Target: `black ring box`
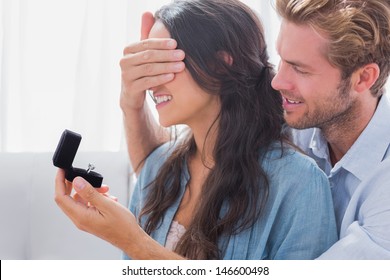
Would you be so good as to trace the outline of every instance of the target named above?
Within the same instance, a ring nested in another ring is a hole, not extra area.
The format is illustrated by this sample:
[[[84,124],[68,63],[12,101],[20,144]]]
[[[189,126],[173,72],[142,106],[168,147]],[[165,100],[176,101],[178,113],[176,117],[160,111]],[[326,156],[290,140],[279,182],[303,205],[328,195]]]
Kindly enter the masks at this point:
[[[80,168],[74,168],[72,165],[82,138],[80,134],[74,132],[66,129],[62,134],[59,142],[55,152],[53,156],[53,164],[57,167],[65,170],[65,177],[68,181],[72,182],[75,177],[80,176],[89,182],[93,187],[97,188],[101,187],[103,179],[102,175],[98,173],[93,171]]]

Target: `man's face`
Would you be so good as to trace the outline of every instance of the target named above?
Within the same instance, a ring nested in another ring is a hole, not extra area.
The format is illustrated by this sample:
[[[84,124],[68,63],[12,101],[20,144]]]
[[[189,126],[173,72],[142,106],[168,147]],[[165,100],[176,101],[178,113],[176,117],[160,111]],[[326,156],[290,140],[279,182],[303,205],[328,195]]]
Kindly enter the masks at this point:
[[[341,81],[341,71],[330,64],[325,56],[327,43],[327,39],[310,27],[306,25],[297,25],[287,21],[283,21],[281,27],[277,43],[277,50],[281,58],[277,75],[273,78],[272,87],[281,92],[283,99],[284,114],[286,121],[291,127],[299,129],[314,127],[326,128],[348,118],[349,113],[355,102],[355,100],[351,97],[349,81]]]

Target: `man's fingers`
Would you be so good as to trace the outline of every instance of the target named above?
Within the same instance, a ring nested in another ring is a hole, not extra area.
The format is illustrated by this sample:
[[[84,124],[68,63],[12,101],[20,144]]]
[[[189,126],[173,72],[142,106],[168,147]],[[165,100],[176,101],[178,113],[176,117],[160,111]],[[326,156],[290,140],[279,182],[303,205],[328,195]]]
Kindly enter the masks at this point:
[[[141,24],[141,40],[144,40],[148,38],[149,34],[151,29],[154,24],[155,20],[152,13],[148,12],[146,12],[142,15]]]
[[[147,64],[136,66],[131,67],[129,66],[123,65],[122,72],[122,81],[131,83],[136,80],[146,77],[150,77],[167,74],[172,73],[177,73],[182,72],[185,68],[185,64],[182,62],[176,62],[172,63],[161,63]],[[172,78],[169,76],[167,77],[160,77],[159,79],[168,79]]]
[[[123,53],[123,55],[133,54],[143,52],[149,50],[170,50],[172,51],[176,49],[177,43],[174,39],[168,38],[154,38],[152,39],[148,39],[130,44],[124,48]],[[143,56],[146,53],[142,53]]]
[[[161,74],[166,73],[177,73],[183,71],[185,68],[185,64],[182,60],[184,57],[184,53],[182,53],[177,56],[172,56],[171,54],[165,55],[165,51],[153,54],[147,58],[142,56],[141,54],[137,54],[125,56],[120,60],[120,65],[122,72],[122,79],[133,80],[134,76],[136,78],[147,76],[152,76]]]
[[[174,75],[173,73],[167,73],[169,74],[164,74],[160,75],[143,77],[136,80],[132,82],[132,86],[131,87],[133,92],[142,92],[142,94],[145,94],[145,90],[164,84],[169,82],[173,80],[175,76]]]

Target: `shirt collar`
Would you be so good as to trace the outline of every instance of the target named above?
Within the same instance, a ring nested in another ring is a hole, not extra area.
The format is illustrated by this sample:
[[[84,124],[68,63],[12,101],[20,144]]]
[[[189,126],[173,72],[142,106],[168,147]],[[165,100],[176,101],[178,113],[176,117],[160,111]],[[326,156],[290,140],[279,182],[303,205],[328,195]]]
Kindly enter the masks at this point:
[[[329,159],[329,153],[326,139],[325,138],[322,133],[321,129],[317,128],[315,128],[314,127],[312,136],[309,145],[309,147],[314,155],[320,158]]]
[[[389,95],[383,95],[373,116],[366,128],[363,131],[359,137],[343,158],[345,158],[344,167],[352,173],[358,178],[362,180],[371,173],[372,169],[380,162],[382,161],[389,146],[390,142],[390,127],[389,123],[390,117],[390,102]]]

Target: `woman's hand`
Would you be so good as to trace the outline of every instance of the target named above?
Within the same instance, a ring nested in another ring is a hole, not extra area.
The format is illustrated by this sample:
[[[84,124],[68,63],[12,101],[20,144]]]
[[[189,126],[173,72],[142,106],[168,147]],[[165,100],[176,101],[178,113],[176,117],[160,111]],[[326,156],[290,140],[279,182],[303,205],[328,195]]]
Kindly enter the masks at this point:
[[[103,185],[99,188],[96,188],[96,191],[105,196],[117,202],[118,200],[118,198],[109,194],[108,191],[109,191],[109,187],[107,185]],[[76,192],[73,196],[73,198],[74,200],[89,206],[88,201],[86,201]],[[68,189],[72,189],[72,183],[66,180],[66,184]]]
[[[55,200],[58,205],[63,211],[73,222],[79,229],[88,232],[105,240],[122,249],[126,249],[128,240],[135,241],[142,231],[138,225],[134,216],[129,210],[116,201],[105,195],[108,187],[104,186],[100,191],[103,192],[103,195],[82,178],[77,176],[73,181],[73,184],[65,180],[64,171],[59,169],[56,177]],[[77,193],[72,198],[70,195],[73,187]]]
[[[157,243],[142,230],[138,224],[133,214],[119,203],[106,195],[107,187],[102,188],[103,195],[90,185],[87,181],[80,177],[76,177],[71,184],[65,180],[65,172],[59,168],[55,181],[55,200],[57,204],[79,229],[88,232],[109,242],[124,251],[129,256],[134,259],[176,259],[181,257],[176,254],[169,251]],[[73,187],[77,193],[73,197],[70,195]]]

